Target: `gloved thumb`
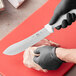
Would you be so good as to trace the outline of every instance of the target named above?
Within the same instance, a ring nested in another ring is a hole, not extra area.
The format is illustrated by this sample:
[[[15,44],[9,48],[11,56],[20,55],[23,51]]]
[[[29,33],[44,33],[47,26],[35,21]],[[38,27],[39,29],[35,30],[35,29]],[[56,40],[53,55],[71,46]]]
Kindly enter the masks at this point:
[[[51,25],[55,24],[61,15],[62,14],[55,13],[52,18],[50,22],[48,23]]]

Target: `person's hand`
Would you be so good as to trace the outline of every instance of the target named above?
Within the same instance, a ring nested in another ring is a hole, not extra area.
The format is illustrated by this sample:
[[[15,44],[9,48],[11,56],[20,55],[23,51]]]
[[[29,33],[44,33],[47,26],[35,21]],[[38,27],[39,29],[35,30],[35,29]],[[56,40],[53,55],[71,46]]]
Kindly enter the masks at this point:
[[[40,56],[40,54],[35,54],[34,51],[38,48],[44,46],[54,46],[58,47],[60,45],[58,44],[53,42],[46,39],[44,39],[40,41],[36,44],[26,49],[23,55],[23,61],[24,65],[30,68],[32,68],[38,71],[48,72],[47,71],[49,70],[45,69],[42,69],[42,67],[34,62],[33,60],[34,56]]]
[[[55,52],[56,51],[56,47],[60,46],[58,44],[52,42],[50,44],[53,44],[54,45],[48,46],[46,45],[46,46],[43,46],[38,48],[34,51],[35,54],[38,54],[39,56],[34,56],[34,58],[33,59],[35,63],[36,63],[41,66],[43,69],[47,69],[47,70],[55,70],[59,68],[63,61],[58,58],[57,59],[56,52]],[[40,55],[39,54],[40,54]]]
[[[74,22],[75,22],[76,18],[76,15],[73,13],[68,13],[66,18],[68,18],[63,20],[61,25],[57,26],[56,29],[59,30],[62,28],[65,28],[70,25]]]
[[[73,9],[76,9],[76,0],[62,0],[56,8],[54,12],[54,14],[50,22],[48,23],[51,25],[55,24],[57,21],[62,15],[67,13]],[[70,24],[66,24],[68,25],[71,25],[72,21],[72,20],[67,22]],[[65,23],[66,23],[66,21],[63,21],[62,24]],[[71,16],[74,17],[76,15],[74,14]],[[73,18],[72,17],[72,19],[73,19]],[[61,26],[60,25],[60,27],[61,27]]]

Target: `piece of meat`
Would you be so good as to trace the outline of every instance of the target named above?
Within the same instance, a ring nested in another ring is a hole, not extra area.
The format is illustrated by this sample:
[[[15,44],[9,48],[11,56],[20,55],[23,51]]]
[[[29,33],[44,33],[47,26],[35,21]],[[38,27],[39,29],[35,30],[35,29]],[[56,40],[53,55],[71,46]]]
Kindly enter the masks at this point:
[[[46,46],[44,45],[53,46],[51,45],[55,46],[59,46],[59,45],[46,39],[43,40],[39,42],[33,46],[28,48],[28,49],[25,50],[23,57],[23,61],[24,65],[30,68],[33,68],[39,71],[47,72],[47,70],[45,69],[43,69],[37,64],[33,61],[34,56],[40,56],[38,54],[36,55],[34,54],[34,50],[35,50],[39,47]]]

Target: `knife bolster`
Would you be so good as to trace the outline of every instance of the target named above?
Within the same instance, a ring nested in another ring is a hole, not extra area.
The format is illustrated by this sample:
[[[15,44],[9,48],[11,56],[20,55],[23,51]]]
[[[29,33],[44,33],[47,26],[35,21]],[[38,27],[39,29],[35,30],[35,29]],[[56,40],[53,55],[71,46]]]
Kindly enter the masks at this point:
[[[46,26],[45,24],[45,28],[51,33],[55,32],[54,31],[53,27],[51,25],[47,24]]]

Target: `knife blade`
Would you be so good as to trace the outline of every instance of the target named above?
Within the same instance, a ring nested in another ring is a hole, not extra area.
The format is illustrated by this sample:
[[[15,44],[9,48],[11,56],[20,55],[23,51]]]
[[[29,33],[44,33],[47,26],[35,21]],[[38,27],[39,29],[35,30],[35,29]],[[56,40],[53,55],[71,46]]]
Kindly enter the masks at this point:
[[[21,41],[10,46],[2,53],[9,55],[17,55],[15,54],[19,53],[23,51],[30,46],[31,46],[35,44],[49,35],[50,35],[50,32],[52,33],[53,31],[54,30],[50,31],[49,31],[45,28],[48,27],[51,29],[52,29],[51,26],[47,25],[45,26],[47,27],[45,27],[33,35]]]
[[[62,16],[61,17],[54,25],[48,25],[50,24],[45,25],[45,27],[36,33],[29,37],[25,39],[10,46],[6,49],[3,53],[7,55],[15,55],[23,51],[27,48],[34,45],[35,44],[49,35],[54,32],[54,28],[61,24],[64,19],[66,19],[66,14]],[[76,13],[76,10],[73,10],[68,13]]]

